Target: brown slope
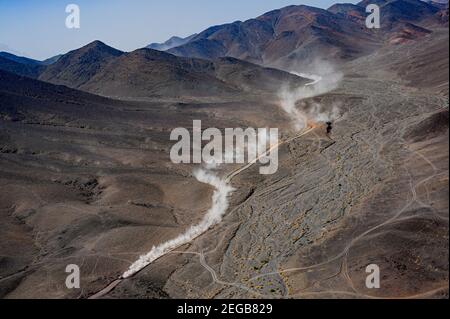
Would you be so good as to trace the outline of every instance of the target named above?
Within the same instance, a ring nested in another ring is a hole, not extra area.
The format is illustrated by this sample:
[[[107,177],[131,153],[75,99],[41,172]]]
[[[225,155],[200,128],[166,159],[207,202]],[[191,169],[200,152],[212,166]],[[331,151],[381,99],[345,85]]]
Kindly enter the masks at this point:
[[[283,86],[297,87],[305,84],[310,81],[292,74],[273,68],[267,68],[231,57],[226,57],[213,60],[215,76],[225,82],[240,88],[241,90],[249,92],[274,93],[278,91]]]
[[[124,53],[106,45],[99,41],[95,41],[79,49],[71,51],[59,58],[57,62],[47,67],[43,73],[39,77],[40,80],[56,84],[60,84],[75,88],[78,88],[90,80],[96,73],[113,60]]]
[[[109,65],[90,81],[80,88],[88,91],[108,96],[116,96],[142,98],[153,96],[175,97],[188,96],[199,97],[233,95],[240,92],[275,92],[282,86],[287,84],[294,85],[303,85],[306,80],[279,70],[265,68],[246,62],[230,58],[225,58],[212,61],[197,59],[176,57],[167,53],[146,49],[140,49],[121,57]]]
[[[427,90],[448,96],[449,58],[449,36],[448,29],[439,29],[420,40],[422,41],[402,43],[395,46],[385,47],[373,54],[352,62],[354,69],[359,69],[362,74],[372,74],[374,71],[392,73],[410,87],[414,87],[423,91]]]
[[[140,49],[133,52],[123,55],[106,66],[87,82],[80,86],[81,89],[103,95],[136,98],[143,98],[153,96],[176,97],[185,95],[198,96],[224,95],[236,93],[238,89],[221,81],[214,77],[213,63],[196,59],[181,59],[166,53],[149,49]]]

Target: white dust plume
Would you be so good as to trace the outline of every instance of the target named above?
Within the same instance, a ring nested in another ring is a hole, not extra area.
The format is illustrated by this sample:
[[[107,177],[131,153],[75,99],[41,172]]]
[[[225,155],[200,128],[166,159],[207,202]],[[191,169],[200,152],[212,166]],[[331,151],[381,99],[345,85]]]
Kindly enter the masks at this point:
[[[308,123],[313,122],[323,122],[335,120],[339,115],[339,106],[336,104],[329,109],[324,109],[317,103],[308,109],[297,107],[300,101],[320,95],[331,91],[337,88],[342,78],[342,73],[336,71],[334,67],[329,62],[318,60],[310,65],[305,71],[301,72],[292,69],[290,73],[312,80],[308,84],[295,89],[291,89],[286,86],[281,89],[279,93],[280,103],[281,107],[290,117],[296,130],[301,130],[307,127]]]
[[[194,170],[194,177],[200,182],[211,185],[215,188],[212,198],[212,205],[199,224],[192,226],[182,234],[175,238],[152,248],[147,254],[143,255],[135,262],[128,269],[122,276],[124,278],[128,278],[138,272],[157,259],[171,251],[189,242],[205,232],[211,227],[221,221],[229,205],[228,200],[228,196],[234,189],[223,179],[214,174],[209,171],[202,169]]]

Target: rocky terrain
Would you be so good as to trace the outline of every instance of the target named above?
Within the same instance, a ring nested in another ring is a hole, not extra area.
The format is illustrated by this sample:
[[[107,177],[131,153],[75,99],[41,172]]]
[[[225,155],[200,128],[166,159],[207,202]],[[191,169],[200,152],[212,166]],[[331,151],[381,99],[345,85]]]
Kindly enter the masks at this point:
[[[375,0],[389,13],[382,18],[390,27],[378,33],[361,29],[364,1],[358,5],[336,5],[327,10],[295,5],[268,13],[256,19],[211,28],[193,37],[187,44],[162,52],[146,48],[125,53],[97,41],[45,63],[0,54],[0,298],[444,298],[448,298],[448,154],[449,150],[448,115],[448,6],[411,0]],[[234,188],[224,218],[192,241],[170,251],[126,279],[120,278],[139,257],[198,224],[211,207],[214,188],[197,180],[192,172],[199,166],[170,162],[170,131],[178,126],[192,129],[192,121],[201,119],[204,127],[276,127],[280,128],[279,169],[274,175],[259,175],[258,165],[225,165],[215,172]],[[296,109],[311,113],[318,108],[325,114],[335,113],[329,135],[322,115],[310,119],[311,127],[297,132],[284,106],[288,101],[283,91],[301,92],[311,86],[316,93],[306,97],[301,94],[293,101]],[[66,289],[67,264],[78,264],[81,271],[81,289]],[[366,288],[367,265],[378,264],[381,276],[380,289]],[[303,72],[321,75],[313,84]],[[327,56],[327,63],[311,58]],[[292,73],[269,67],[278,66]]]
[[[156,261],[134,277],[123,282],[107,296],[113,298],[122,297],[233,298],[448,298],[448,93],[434,93],[447,84],[443,78],[431,88],[415,88],[392,71],[391,64],[402,64],[402,60],[385,59],[381,68],[377,56],[348,64],[345,78],[337,90],[317,98],[322,104],[330,106],[337,101],[342,103],[346,115],[335,124],[331,138],[324,136],[322,127],[281,147],[280,171],[274,176],[262,179],[255,167],[235,177],[232,184],[239,190],[232,197],[232,208],[222,223],[188,245]],[[381,273],[381,289],[368,289],[365,284],[368,264],[379,265]],[[428,48],[421,47],[419,52],[432,53],[436,44],[449,42],[447,32],[445,37],[430,38]],[[360,64],[365,64],[377,58],[377,69],[359,69]],[[409,72],[399,72],[408,79],[415,73],[412,67]],[[448,74],[448,58],[439,61],[447,65],[443,72]]]

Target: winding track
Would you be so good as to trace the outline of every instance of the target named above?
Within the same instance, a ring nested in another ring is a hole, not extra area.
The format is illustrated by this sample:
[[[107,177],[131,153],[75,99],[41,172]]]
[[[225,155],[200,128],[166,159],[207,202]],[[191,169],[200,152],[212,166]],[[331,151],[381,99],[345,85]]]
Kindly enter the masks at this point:
[[[410,180],[410,197],[402,207],[390,218],[364,231],[353,239],[338,253],[329,259],[320,263],[298,268],[291,268],[271,273],[256,276],[250,279],[252,281],[264,276],[277,275],[281,273],[288,273],[296,271],[304,271],[313,269],[330,263],[337,260],[342,259],[342,266],[339,274],[343,275],[347,280],[352,291],[340,291],[304,292],[294,295],[287,296],[288,298],[331,294],[346,295],[346,296],[378,299],[378,297],[367,295],[356,290],[349,275],[346,262],[349,252],[354,245],[366,236],[379,229],[400,220],[404,212],[415,202],[421,203],[416,194],[416,189],[428,180],[432,178],[449,172],[439,172],[433,163],[421,153],[417,151],[412,151],[416,156],[429,164],[433,169],[432,175],[418,181]],[[256,296],[267,297],[240,283],[226,282],[220,279],[213,268],[208,265],[205,257],[205,253],[201,252],[189,252],[175,251],[175,249],[168,253],[191,254],[198,256],[200,263],[211,275],[214,282],[221,285],[227,286],[231,286],[248,291]],[[230,184],[234,177],[242,173],[254,165],[260,158],[265,156],[271,151],[294,140],[301,138],[309,133],[313,132],[314,127],[308,127],[296,135],[281,142],[273,146],[266,152],[253,161],[247,164],[242,166],[226,175],[226,182]],[[119,278],[91,297],[93,299],[105,296],[121,283],[124,278]],[[448,285],[438,288],[434,290],[404,297],[405,299],[426,297],[442,290],[448,289]]]
[[[271,152],[276,149],[308,134],[314,130],[314,127],[308,127],[298,134],[292,137],[278,143],[274,145],[265,152],[247,164],[234,171],[227,175],[226,180],[227,184],[231,182],[234,177],[240,174],[248,169],[254,165],[260,158],[267,156]],[[125,278],[122,276],[109,284],[104,288],[91,296],[87,299],[96,299],[101,298],[109,293],[122,282]],[[145,269],[149,265],[147,265],[132,275],[126,278],[128,278],[134,277],[138,273]],[[164,255],[156,259],[156,260],[160,258],[166,256]],[[197,236],[191,240],[191,241],[198,237]]]
[[[251,167],[260,159],[266,156],[271,152],[276,149],[292,141],[302,137],[313,131],[315,127],[308,126],[298,134],[292,137],[278,143],[269,148],[267,151],[257,157],[253,160],[247,164],[234,171],[227,175],[225,180],[228,185],[234,177],[240,174]],[[123,275],[109,284],[104,288],[91,296],[87,299],[97,299],[102,297],[106,295],[110,292],[125,279],[132,277],[147,267],[148,265],[138,271],[129,276],[124,279]],[[304,74],[302,76],[307,78],[313,81],[313,82],[307,84],[307,86],[312,86],[321,81],[323,77],[314,75],[310,77]],[[191,241],[196,239],[199,235],[191,239]],[[165,255],[165,254],[155,259],[155,260],[159,259]],[[179,246],[172,249],[173,250],[179,247]]]

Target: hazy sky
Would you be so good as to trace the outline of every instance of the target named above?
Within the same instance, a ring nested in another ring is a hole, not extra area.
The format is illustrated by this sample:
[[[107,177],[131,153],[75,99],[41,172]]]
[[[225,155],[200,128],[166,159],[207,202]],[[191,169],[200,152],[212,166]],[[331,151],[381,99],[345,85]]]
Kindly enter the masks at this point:
[[[71,0],[66,1],[58,0],[0,0],[0,51],[7,51],[38,59],[44,59],[82,46],[97,39],[121,50],[130,51],[147,45],[152,42],[163,42],[173,35],[184,36],[199,32],[210,26],[225,23],[252,18],[271,10],[294,4],[304,4],[324,8],[328,7],[337,2],[355,2],[359,1],[317,0],[164,0]],[[64,8],[71,3],[79,5],[81,13],[81,29],[66,29],[65,22],[67,15]]]

